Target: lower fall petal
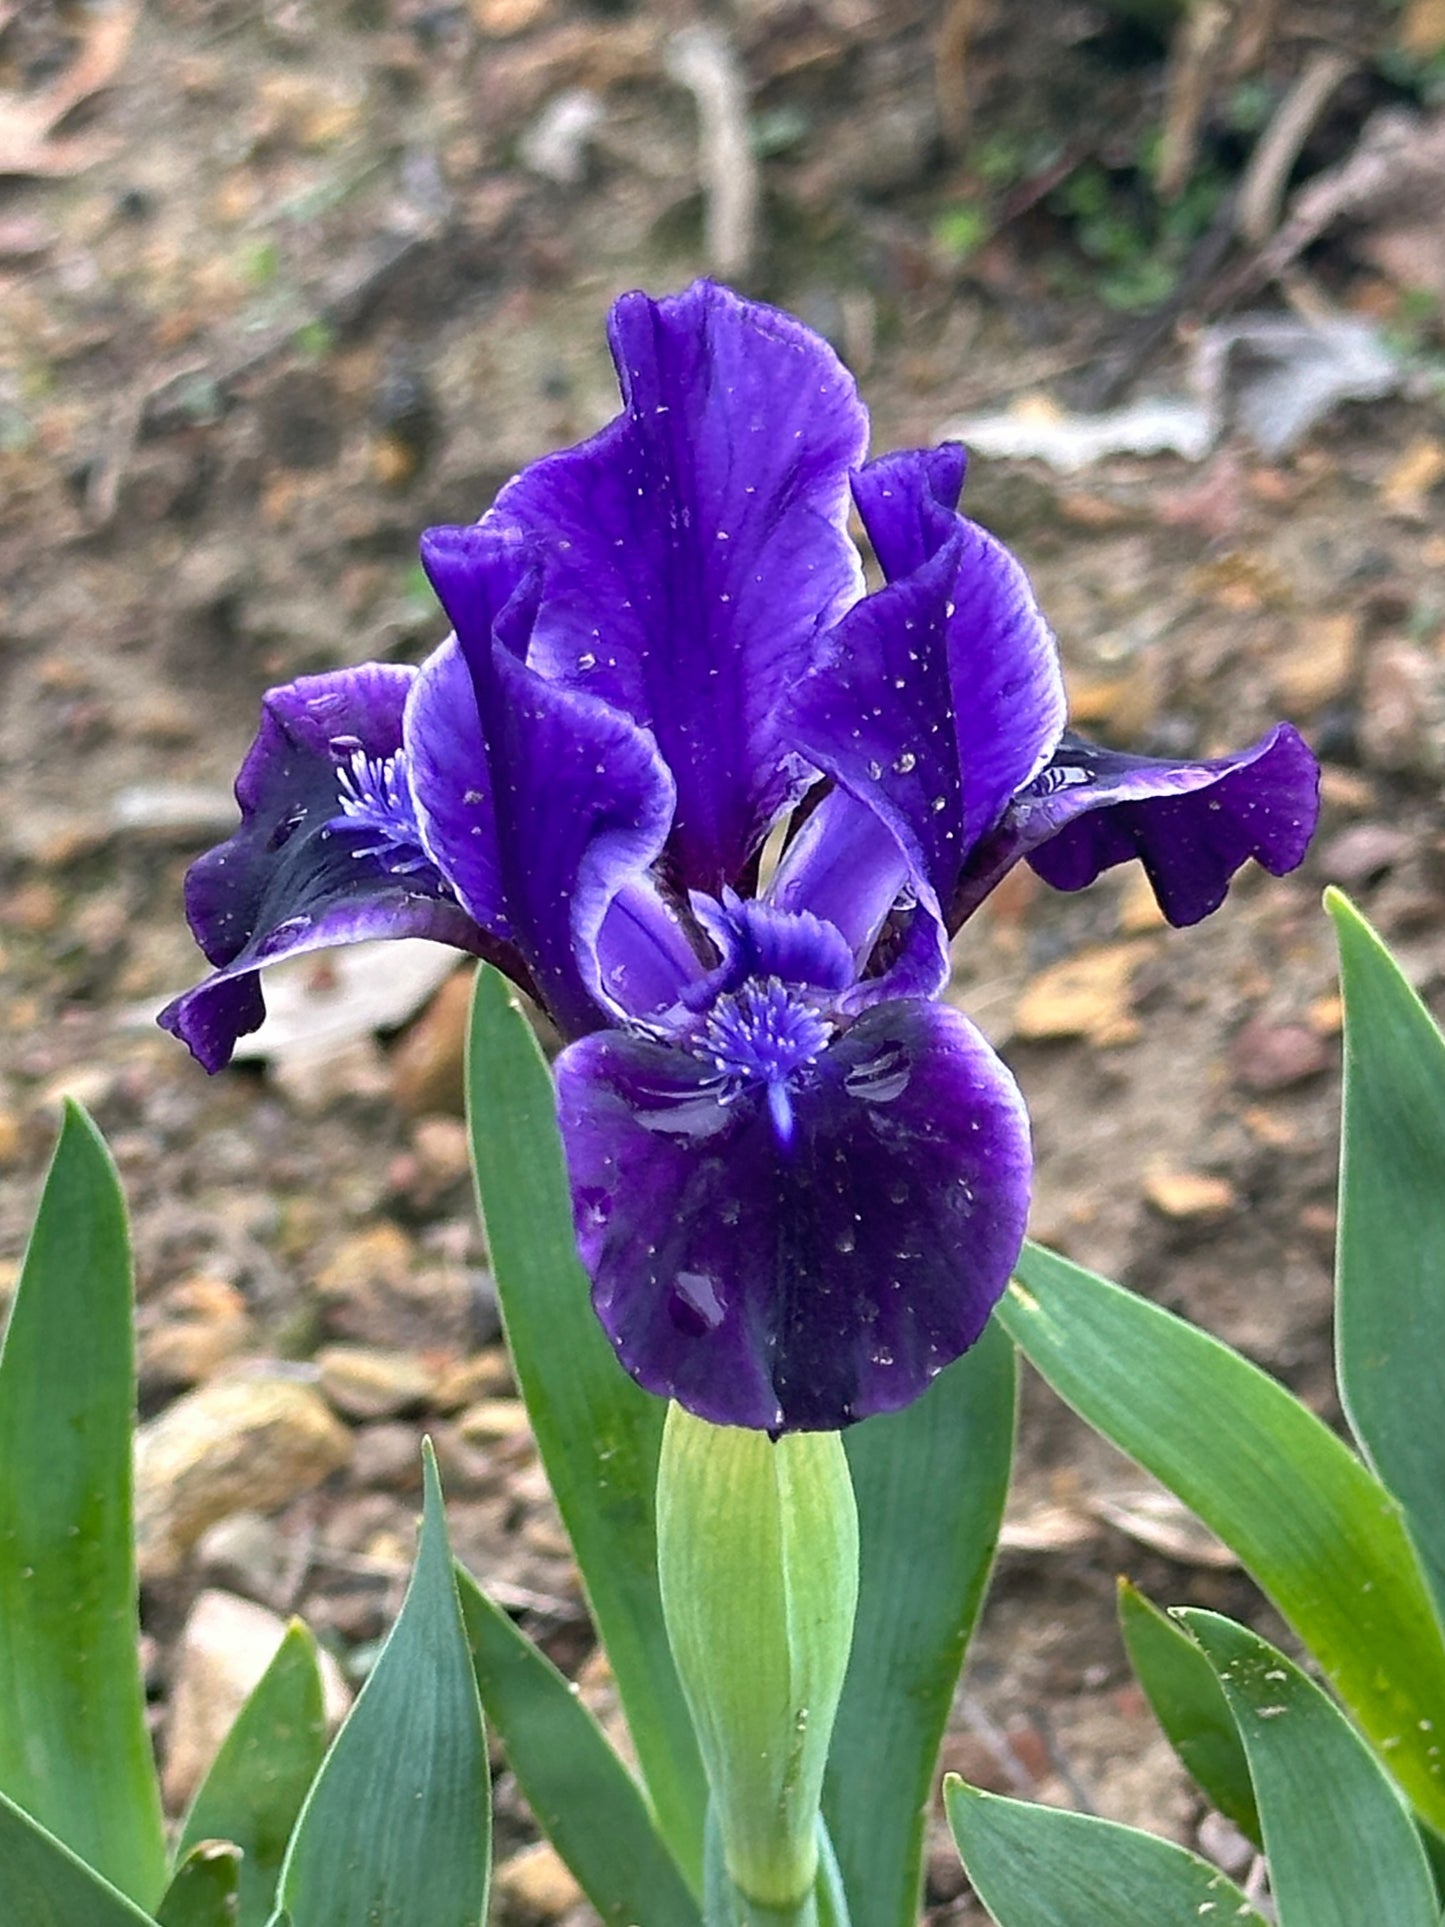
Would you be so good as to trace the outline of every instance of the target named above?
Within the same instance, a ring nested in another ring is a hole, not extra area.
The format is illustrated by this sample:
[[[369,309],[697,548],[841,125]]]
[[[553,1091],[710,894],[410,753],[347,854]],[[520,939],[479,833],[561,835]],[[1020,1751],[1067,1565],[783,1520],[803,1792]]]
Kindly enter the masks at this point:
[[[697,1047],[599,1032],[571,1046],[558,1061],[559,1110],[570,1169],[580,1250],[593,1279],[596,1309],[623,1364],[642,1385],[715,1423],[775,1431],[831,1429],[908,1403],[979,1336],[1008,1278],[1025,1230],[1031,1164],[1027,1116],[1013,1078],[971,1023],[948,1007],[903,999],[873,1007],[780,1084],[737,1089]]]
[[[1320,771],[1313,755],[1292,725],[1280,724],[1244,752],[1206,761],[1171,763],[1106,750],[1067,734],[1049,767],[1014,806],[1014,828],[1034,870],[1057,889],[1074,890],[1090,884],[1103,870],[1135,857],[1141,860],[1165,917],[1177,927],[1196,923],[1221,905],[1233,875],[1251,856],[1273,875],[1283,875],[1301,863],[1318,820]]]
[[[229,1058],[238,1037],[259,1027],[265,1013],[257,973],[262,966],[299,953],[376,937],[427,936],[508,964],[508,957],[487,941],[422,848],[411,804],[402,743],[402,712],[416,672],[403,666],[373,664],[297,680],[267,693],[259,732],[236,782],[242,822],[233,836],[193,864],[186,883],[186,906],[193,933],[217,972],[164,1010],[160,1024],[183,1039],[206,1070],[218,1070]]]

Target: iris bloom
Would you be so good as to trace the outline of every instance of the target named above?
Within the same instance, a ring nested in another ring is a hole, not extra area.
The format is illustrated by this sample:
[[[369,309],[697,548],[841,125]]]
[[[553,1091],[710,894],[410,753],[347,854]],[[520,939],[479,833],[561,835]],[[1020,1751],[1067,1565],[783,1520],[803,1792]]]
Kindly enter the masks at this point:
[[[161,1016],[211,1071],[264,1015],[258,968],[301,951],[379,935],[434,937],[491,960],[543,1003],[569,1041],[556,1070],[581,1254],[611,1343],[636,1380],[712,1421],[774,1431],[829,1428],[906,1404],[977,1339],[1010,1274],[1025,1228],[1031,1165],[1027,1116],[1014,1079],[969,1019],[942,1001],[952,933],[1020,858],[1067,891],[1137,856],[1170,923],[1188,925],[1216,908],[1247,858],[1280,875],[1301,861],[1317,815],[1317,767],[1297,732],[1282,724],[1237,756],[1175,764],[1103,750],[1069,733],[1056,645],[1016,558],[957,510],[965,457],[955,446],[895,453],[863,466],[868,420],[849,375],[826,344],[790,317],[704,282],[671,299],[624,296],[610,318],[624,410],[594,438],[526,468],[476,526],[432,530],[421,553],[454,632],[419,668],[371,663],[272,689],[237,784],[241,827],[189,873],[187,913],[214,972]],[[861,518],[885,581],[869,594],[849,531],[850,502]],[[781,857],[764,881],[763,844],[786,825]]]

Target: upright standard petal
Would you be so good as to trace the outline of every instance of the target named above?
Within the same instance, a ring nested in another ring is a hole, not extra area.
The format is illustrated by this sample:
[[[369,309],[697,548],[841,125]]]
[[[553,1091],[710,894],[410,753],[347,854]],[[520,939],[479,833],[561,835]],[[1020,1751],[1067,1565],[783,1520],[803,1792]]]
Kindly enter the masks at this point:
[[[1283,875],[1302,862],[1319,816],[1319,768],[1313,755],[1292,725],[1280,724],[1244,752],[1206,761],[1171,763],[1103,749],[1070,734],[1034,785],[1017,800],[1010,826],[1017,848],[1046,881],[1063,891],[1083,888],[1110,866],[1139,857],[1166,918],[1177,927],[1196,923],[1221,905],[1233,876],[1251,856],[1273,875]]]
[[[424,562],[457,632],[423,667],[407,713],[407,738],[420,819],[427,846],[476,920],[517,947],[547,1007],[567,1034],[579,1034],[606,1020],[609,1009],[633,1014],[628,970],[647,986],[681,946],[676,920],[640,885],[662,848],[673,816],[674,785],[649,735],[602,699],[546,680],[521,659],[536,611],[540,580],[527,552],[481,528],[431,530],[423,542]],[[627,919],[613,921],[608,961],[611,985],[605,984],[597,946],[605,918],[625,890]]]
[[[963,473],[961,450],[908,451],[870,464],[854,481],[858,505],[890,582],[851,609],[835,629],[825,661],[803,684],[789,706],[788,723],[799,750],[881,818],[904,850],[926,906],[941,916],[972,848],[999,821],[1014,793],[1043,768],[1063,727],[1064,697],[1056,647],[1020,565],[1005,547],[952,507]]]
[[[713,1422],[770,1430],[829,1429],[911,1402],[941,1368],[975,1342],[1006,1284],[1025,1229],[1030,1168],[1027,1116],[1011,1075],[965,1018],[946,1007],[911,1000],[875,1006],[828,1044],[807,1033],[805,1006],[776,1004],[751,1034],[796,1052],[781,1107],[774,1086],[742,1076],[737,1019],[687,1046],[604,1032],[575,1043],[558,1061],[559,1111],[571,1174],[579,1245],[594,1282],[594,1304],[624,1366],[643,1385]],[[756,985],[755,1003],[779,993]]]
[[[679,883],[714,894],[736,880],[780,809],[800,791],[802,777],[778,726],[780,700],[814,661],[816,639],[862,590],[858,558],[847,533],[847,477],[866,447],[867,420],[851,378],[826,343],[790,317],[703,281],[669,300],[627,294],[613,309],[610,334],[625,406],[622,414],[590,441],[536,463],[509,484],[485,519],[487,526],[535,542],[545,554],[546,588],[530,658],[543,673],[604,697],[652,733],[679,787],[669,847]]]
[[[897,452],[869,465],[855,478],[854,493],[871,541],[890,580],[904,580],[956,541],[957,561],[945,611],[947,663],[961,774],[963,846],[968,849],[998,821],[1012,795],[1044,766],[1064,727],[1066,699],[1056,643],[1020,562],[997,538],[955,510],[964,475],[963,451],[955,447]]]
[[[261,727],[235,784],[243,819],[236,834],[193,864],[186,881],[186,912],[197,940],[216,972],[161,1013],[160,1024],[183,1039],[207,1071],[227,1063],[238,1037],[258,1028],[266,1013],[257,974],[261,966],[301,952],[381,936],[423,936],[489,956],[506,968],[513,959],[489,944],[424,849],[412,803],[402,735],[402,712],[416,672],[407,666],[373,664],[316,676],[271,690],[264,699]]]

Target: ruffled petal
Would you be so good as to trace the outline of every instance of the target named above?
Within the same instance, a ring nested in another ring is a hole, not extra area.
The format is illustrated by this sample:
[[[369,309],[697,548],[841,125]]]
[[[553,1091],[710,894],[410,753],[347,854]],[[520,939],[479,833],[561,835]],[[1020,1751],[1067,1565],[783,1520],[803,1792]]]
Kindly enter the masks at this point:
[[[781,699],[814,660],[816,638],[862,590],[859,562],[847,532],[847,477],[866,447],[867,420],[851,378],[826,343],[790,317],[703,281],[669,300],[625,295],[613,310],[610,333],[625,410],[594,439],[529,467],[504,490],[485,520],[488,526],[537,543],[546,554],[546,590],[530,657],[543,673],[598,694],[652,732],[679,788],[670,852],[680,884],[712,893],[735,881],[779,810],[799,793],[804,776],[787,752],[776,716]]]
[[[602,1032],[571,1046],[558,1062],[559,1111],[570,1168],[580,1249],[594,1282],[594,1303],[622,1362],[638,1382],[713,1422],[769,1430],[832,1429],[912,1401],[939,1370],[975,1342],[1007,1281],[1025,1230],[1030,1172],[1029,1125],[1014,1079],[972,1025],[948,1007],[910,1000],[875,1006],[822,1052],[791,1096],[791,1138],[781,1145],[775,1115],[760,1091],[720,1097],[717,1070],[698,1053],[634,1036]]]
[[[1016,802],[1012,825],[1019,849],[1047,882],[1062,890],[1082,889],[1108,867],[1139,857],[1167,921],[1176,926],[1193,925],[1221,905],[1233,876],[1251,856],[1273,875],[1283,875],[1301,863],[1319,818],[1319,769],[1315,758],[1294,727],[1281,723],[1248,749],[1234,755],[1198,762],[1165,762],[1103,749],[1070,734],[1036,784]]]
[[[719,954],[720,964],[689,992],[687,1000],[693,1008],[701,1008],[719,995],[737,988],[749,977],[772,978],[784,984],[803,985],[835,993],[851,986],[857,973],[853,954],[838,928],[809,912],[790,912],[763,901],[742,898],[727,890],[721,901],[695,893],[692,900],[693,914]]]
[[[523,661],[521,652],[536,613],[539,578],[527,552],[480,528],[430,531],[423,543],[423,561],[457,632],[423,667],[407,715],[408,752],[426,845],[476,919],[517,946],[548,1009],[565,1032],[576,1035],[603,1021],[609,1009],[642,1014],[615,996],[617,967],[637,971],[676,954],[677,929],[659,901],[650,906],[634,891],[628,901],[634,936],[637,919],[654,912],[651,942],[609,959],[614,985],[604,984],[597,942],[609,910],[625,887],[638,884],[662,849],[673,816],[674,785],[649,735],[602,699],[548,681]],[[626,934],[614,926],[613,949]]]
[[[854,498],[886,581],[896,581],[917,571],[944,546],[957,529],[957,507],[965,481],[967,457],[962,444],[948,443],[927,449],[895,451],[866,465],[852,480]]]
[[[787,719],[799,751],[878,815],[898,839],[927,907],[940,915],[974,846],[998,823],[1013,796],[1044,767],[1064,725],[1065,699],[1056,646],[1020,564],[1002,544],[953,508],[963,476],[962,450],[945,448],[893,454],[869,465],[854,480],[854,496],[890,582],[855,606],[836,627],[826,661],[800,687]]]
[[[413,810],[402,748],[402,714],[416,671],[405,666],[374,664],[300,679],[266,694],[260,729],[235,785],[243,820],[236,834],[193,864],[186,881],[186,907],[192,930],[217,973],[167,1007],[158,1021],[184,1040],[207,1071],[226,1064],[238,1037],[258,1028],[266,1012],[256,972],[263,964],[332,945],[385,936],[433,937],[516,969],[516,960],[488,941],[424,850]]]

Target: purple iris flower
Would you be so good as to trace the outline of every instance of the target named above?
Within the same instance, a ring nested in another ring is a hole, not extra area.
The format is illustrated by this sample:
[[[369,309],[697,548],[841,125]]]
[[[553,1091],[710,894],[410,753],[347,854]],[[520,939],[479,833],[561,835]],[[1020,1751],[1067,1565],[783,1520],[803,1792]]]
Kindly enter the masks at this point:
[[[895,453],[863,467],[868,422],[851,378],[826,343],[788,316],[702,282],[670,299],[624,296],[610,317],[624,410],[594,438],[526,468],[476,526],[430,531],[421,553],[454,632],[420,668],[366,664],[273,689],[237,785],[241,827],[190,871],[186,908],[214,973],[161,1016],[211,1071],[262,1018],[259,966],[316,947],[387,934],[435,937],[492,960],[542,1002],[569,1040],[557,1063],[558,1102],[582,1255],[607,1336],[636,1380],[712,1421],[773,1431],[833,1428],[907,1403],[980,1336],[1025,1233],[1031,1164],[1027,1114],[1012,1076],[969,1020],[941,1000],[954,930],[1020,858],[1062,890],[1138,856],[1171,923],[1191,924],[1215,908],[1247,858],[1280,875],[1301,862],[1317,816],[1317,765],[1288,724],[1233,757],[1174,764],[1103,750],[1068,733],[1056,645],[1016,558],[956,510],[965,462],[957,447]],[[847,527],[858,511],[885,581],[870,594]]]

